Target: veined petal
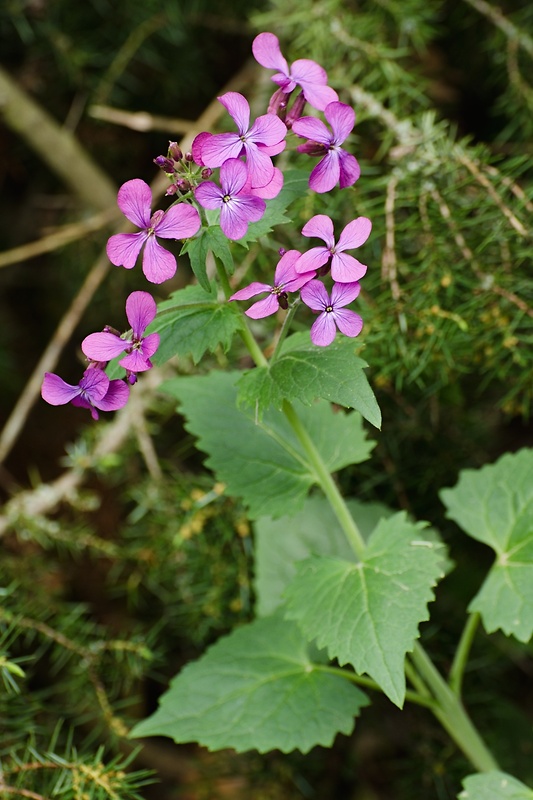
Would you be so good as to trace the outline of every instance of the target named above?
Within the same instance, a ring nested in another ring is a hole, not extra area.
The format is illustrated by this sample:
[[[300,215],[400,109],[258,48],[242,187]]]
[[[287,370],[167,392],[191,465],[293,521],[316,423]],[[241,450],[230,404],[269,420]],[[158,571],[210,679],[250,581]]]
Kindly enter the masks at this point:
[[[202,145],[201,156],[204,164],[209,167],[220,167],[226,160],[234,158],[238,158],[243,150],[243,142],[237,133],[223,133],[211,135]]]
[[[370,234],[372,227],[371,221],[365,217],[359,217],[346,225],[341,234],[336,248],[338,252],[359,247],[366,242]]]
[[[366,274],[367,266],[363,264],[353,257],[346,253],[338,252],[332,256],[331,267],[331,276],[334,281],[341,283],[351,283],[360,280]]]
[[[180,203],[170,207],[165,213],[160,222],[156,224],[154,231],[156,235],[163,238],[184,239],[196,234],[201,226],[201,221],[197,210],[191,205],[187,203]]]
[[[258,221],[263,215],[266,208],[265,202],[260,198],[250,195],[247,195],[239,197],[235,197],[227,202],[222,203],[220,219],[220,226],[225,236],[230,239],[235,240],[242,238],[246,232],[250,222]]]
[[[134,291],[127,297],[125,308],[128,321],[132,329],[134,339],[139,339],[148,325],[152,322],[156,315],[157,311],[157,306],[155,300],[148,292],[142,291]]]
[[[237,126],[240,136],[248,132],[250,119],[250,108],[248,102],[244,96],[237,92],[230,91],[217,98],[226,109],[235,122]]]
[[[119,365],[130,372],[136,373],[145,371],[152,368],[152,364],[149,359],[142,354],[140,350],[135,349],[130,353],[120,360]]]
[[[319,315],[311,327],[310,334],[312,342],[318,346],[327,346],[333,342],[336,336],[336,327],[333,312],[327,312],[325,311]]]
[[[300,294],[301,300],[313,310],[316,311],[322,311],[330,305],[330,297],[323,283],[318,280],[311,280],[302,288]]]
[[[119,379],[110,381],[108,389],[104,397],[98,401],[93,400],[94,405],[99,409],[105,411],[111,411],[120,409],[126,404],[129,396],[129,387],[125,382]]]
[[[93,420],[97,421],[99,419],[99,415],[95,407],[84,397],[81,395],[74,398],[71,402],[73,406],[89,409]]]
[[[316,165],[311,172],[309,179],[309,187],[318,193],[324,193],[333,189],[339,181],[340,175],[340,167],[338,153],[334,150],[329,150],[326,154]]]
[[[159,284],[173,277],[177,268],[177,264],[174,255],[161,246],[156,240],[155,236],[151,235],[148,239],[143,256],[143,263],[142,268],[147,280],[155,284]]]
[[[194,162],[199,166],[205,166],[202,156],[202,150],[204,145],[207,140],[211,138],[212,134],[208,132],[200,132],[194,139],[191,146],[191,151],[193,158]]]
[[[250,187],[250,193],[265,200],[275,198],[280,192],[283,186],[284,179],[283,174],[280,169],[274,167],[274,170],[272,178],[269,183],[264,186],[258,187]]]
[[[357,337],[363,328],[363,319],[356,313],[348,309],[340,308],[341,309],[336,309],[331,313],[338,328],[343,334],[349,337]]]
[[[108,377],[103,370],[93,367],[89,367],[84,373],[79,383],[79,385],[84,397],[91,403],[98,401],[107,393],[110,381]]]
[[[279,302],[276,294],[269,293],[267,297],[255,303],[248,309],[244,312],[247,316],[253,319],[260,319],[273,314],[277,312],[279,308]]]
[[[298,83],[307,82],[312,84],[323,85],[327,85],[327,73],[321,65],[314,61],[309,59],[298,59],[291,64],[289,76]]]
[[[298,260],[295,265],[296,272],[299,274],[315,271],[327,263],[331,255],[329,249],[325,247],[317,247],[303,253]]]
[[[339,184],[341,189],[346,188],[354,184],[359,179],[361,172],[359,164],[355,157],[341,148],[338,152],[340,169],[340,179]]]
[[[333,223],[330,217],[326,215],[319,214],[314,216],[306,223],[302,229],[302,235],[309,237],[316,237],[322,239],[330,250],[335,245],[334,234],[334,228]]]
[[[235,300],[246,300],[261,293],[266,291],[271,292],[272,286],[264,283],[256,282],[252,282],[252,283],[232,295],[229,299],[230,301]]]
[[[331,127],[334,135],[333,141],[337,145],[342,144],[351,132],[355,124],[355,111],[349,105],[339,102],[334,102],[327,105],[324,111],[324,115]]]
[[[265,114],[257,118],[250,129],[246,138],[250,141],[269,147],[275,146],[284,141],[287,133],[287,129],[283,121],[278,117],[272,114]],[[282,151],[283,147],[278,152]]]
[[[322,121],[314,117],[307,116],[297,119],[292,126],[292,131],[300,137],[308,139],[329,146],[333,138],[331,133]]]
[[[82,351],[86,357],[92,360],[102,362],[106,362],[119,355],[131,345],[131,341],[123,339],[115,334],[105,331],[91,334],[84,338],[81,344]]]
[[[212,210],[219,208],[223,204],[224,191],[217,185],[211,181],[207,181],[200,184],[195,190],[195,197],[202,207]]]
[[[152,357],[158,349],[160,342],[160,336],[156,331],[144,337],[140,346],[139,351],[144,358],[148,359]]]
[[[106,248],[107,255],[111,263],[117,266],[123,266],[128,269],[132,269],[135,265],[139,254],[145,241],[147,240],[148,234],[144,231],[137,233],[126,233],[116,234],[110,237],[107,243]]]
[[[130,221],[142,229],[146,229],[150,227],[152,196],[151,190],[148,184],[144,181],[140,179],[132,179],[121,186],[118,193],[117,202],[120,209],[127,218]]]
[[[360,282],[353,282],[351,283],[334,283],[331,294],[331,304],[336,309],[347,305],[357,298],[360,292]]]
[[[335,101],[338,101],[338,95],[332,88],[326,85],[320,85],[303,80],[299,82],[307,102],[314,108],[318,110],[323,111],[328,104]]]
[[[295,269],[295,265],[302,253],[294,249],[292,249],[285,252],[279,260],[275,270],[274,285],[278,287],[283,286],[290,281],[298,278],[299,276]]]
[[[248,178],[248,170],[245,164],[239,159],[230,159],[221,166],[220,173],[220,179],[221,185],[224,195],[229,195],[233,197],[239,193],[244,187]]]
[[[278,38],[273,34],[268,32],[264,32],[256,36],[252,44],[252,51],[255,59],[262,66],[268,69],[275,69],[287,75],[289,71],[288,64],[281,52]]]
[[[57,375],[52,373],[45,373],[41,388],[41,396],[45,401],[54,406],[61,405],[71,402],[73,398],[80,394],[81,390],[79,385],[74,386],[67,383]]]
[[[256,188],[261,188],[270,184],[274,176],[274,167],[271,158],[259,149],[258,146],[251,142],[246,142],[244,146],[246,154],[247,164],[246,164],[252,185]]]

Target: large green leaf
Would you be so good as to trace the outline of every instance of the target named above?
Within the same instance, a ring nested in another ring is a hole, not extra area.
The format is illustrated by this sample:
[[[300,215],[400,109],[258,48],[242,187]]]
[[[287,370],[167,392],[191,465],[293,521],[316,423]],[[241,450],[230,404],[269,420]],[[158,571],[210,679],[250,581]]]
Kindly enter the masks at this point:
[[[234,264],[228,240],[222,232],[218,223],[202,228],[197,236],[187,242],[182,249],[182,253],[188,252],[192,269],[199,283],[208,292],[210,285],[207,275],[207,260],[209,252],[213,252],[222,262],[228,275],[232,275],[234,268]]]
[[[394,703],[402,706],[405,694],[404,658],[406,653],[412,651],[420,622],[428,619],[427,603],[434,598],[432,588],[443,574],[439,544],[425,539],[423,523],[411,523],[403,511],[385,520],[380,521],[368,540],[363,561],[359,563],[337,558],[312,557],[296,564],[296,576],[286,590],[288,618],[298,621],[307,636],[316,640],[319,647],[326,647],[330,658],[338,660],[341,666],[349,662],[359,674],[366,672],[375,680]]]
[[[287,340],[280,356],[271,366],[252,370],[243,377],[240,388],[240,400],[254,407],[261,413],[272,404],[280,408],[283,399],[300,401],[309,405],[317,398],[322,398],[348,408],[354,408],[376,427],[381,427],[381,413],[364,372],[367,363],[355,355],[356,346],[352,339],[339,336],[329,347],[318,347],[312,343],[308,333],[300,333],[292,336]]]
[[[512,776],[500,771],[492,771],[482,774],[477,774],[469,776],[463,781],[464,791],[458,795],[459,800],[533,800],[533,790]]]
[[[275,520],[265,517],[258,519],[254,525],[256,612],[261,616],[270,614],[281,604],[284,591],[295,575],[297,563],[313,555],[336,556],[343,559],[353,560],[353,552],[326,498],[321,495],[316,495],[307,498],[301,512]],[[380,504],[349,500],[348,506],[364,538],[367,539],[381,518],[389,517],[394,512]]]
[[[300,508],[309,489],[316,481],[316,476],[301,445],[283,412],[273,409],[267,412],[260,422],[255,419],[252,410],[239,409],[236,404],[237,392],[235,384],[241,373],[213,372],[206,376],[175,378],[163,383],[160,388],[178,399],[187,421],[186,428],[198,438],[199,447],[209,455],[207,463],[227,485],[229,493],[243,498],[253,517],[268,515],[274,517],[296,512]],[[300,405],[298,412],[302,423],[330,472],[351,464],[367,459],[373,444],[366,436],[359,414],[334,413],[328,403],[318,403],[309,408]]]
[[[169,299],[159,304],[157,317],[149,328],[149,332],[159,331],[161,338],[160,346],[153,359],[155,364],[160,365],[176,354],[184,356],[190,354],[197,364],[207,351],[212,351],[220,345],[227,350],[236,331],[243,327],[240,315],[232,305],[223,299],[217,297],[215,286],[210,286],[209,292],[197,284],[174,292]]]
[[[496,552],[496,559],[481,588],[470,604],[469,610],[480,612],[486,631],[490,633],[498,629],[524,642],[530,641],[533,631],[533,449],[524,449],[515,453],[505,455],[493,464],[477,470],[466,470],[461,473],[457,485],[452,489],[443,490],[440,495],[448,511],[448,516],[454,520],[472,537],[490,546]]]
[[[198,661],[191,663],[173,680],[169,689],[161,699],[159,708],[153,715],[136,726],[130,735],[134,737],[160,735],[169,736],[179,743],[196,741],[210,749],[233,748],[239,752],[255,749],[261,752],[276,749],[286,752],[296,749],[306,752],[316,745],[331,746],[337,732],[349,734],[354,727],[354,717],[369,701],[365,694],[344,678],[331,674],[310,655],[308,645],[297,626],[277,616],[271,616],[242,627],[215,644]]]

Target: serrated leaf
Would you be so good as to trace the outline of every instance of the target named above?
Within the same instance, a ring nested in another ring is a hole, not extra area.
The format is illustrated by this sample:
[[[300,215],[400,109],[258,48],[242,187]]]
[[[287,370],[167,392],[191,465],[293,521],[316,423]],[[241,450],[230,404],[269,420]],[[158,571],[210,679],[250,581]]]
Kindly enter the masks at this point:
[[[270,367],[252,370],[243,377],[240,387],[240,400],[256,408],[260,414],[272,404],[279,408],[285,398],[290,401],[297,400],[309,405],[317,398],[322,398],[348,408],[354,408],[379,429],[381,425],[381,412],[364,372],[367,363],[355,355],[356,346],[350,338],[338,337],[329,347],[318,347],[312,343],[307,332],[291,336],[287,341],[280,356]]]
[[[353,552],[327,500],[321,494],[307,498],[303,507],[299,513],[276,520],[264,517],[258,519],[254,526],[256,611],[259,616],[269,615],[281,604],[283,593],[295,575],[297,563],[313,555],[335,556],[347,560],[353,560]],[[385,506],[375,503],[363,503],[350,499],[347,506],[366,540],[381,518],[389,517],[393,512]]]
[[[470,604],[469,611],[479,611],[488,634],[499,629],[523,642],[530,641],[533,631],[533,449],[524,449],[512,454],[506,454],[495,463],[476,470],[463,470],[456,487],[441,491],[440,496],[448,511],[447,516],[456,521],[468,535],[490,546],[496,552],[496,559],[481,588]]]
[[[197,437],[199,447],[208,454],[207,464],[227,486],[229,493],[243,498],[251,517],[266,516],[276,517],[295,512],[300,508],[309,489],[316,481],[315,473],[284,414],[274,409],[266,412],[261,422],[256,421],[251,410],[236,408],[237,391],[236,384],[241,372],[227,373],[213,372],[206,376],[177,378],[164,382],[160,388],[178,399],[187,421],[185,428]],[[328,403],[318,403],[309,408],[300,406],[297,413],[330,472],[350,464],[357,463],[367,459],[374,443],[368,440],[359,414],[334,413]]]
[[[405,696],[404,662],[406,653],[412,651],[418,632],[419,623],[428,619],[427,603],[434,598],[432,588],[442,575],[439,544],[425,540],[424,523],[411,523],[403,511],[385,520],[380,521],[368,541],[362,562],[356,563],[336,558],[313,557],[297,564],[297,575],[285,591],[288,618],[298,621],[307,637],[315,638],[319,647],[326,647],[330,658],[338,660],[341,666],[349,662],[359,674],[367,672],[395,704],[401,707]]]
[[[196,364],[206,352],[215,350],[220,344],[226,351],[231,343],[235,332],[242,327],[241,318],[231,304],[217,298],[215,286],[209,286],[209,292],[197,285],[192,285],[173,293],[169,299],[159,304],[157,317],[147,331],[152,332],[157,331],[161,337],[160,345],[153,359],[156,366],[164,363],[174,355],[191,355]]]
[[[288,622],[277,615],[259,620],[238,629],[212,646],[201,659],[190,664],[173,680],[169,689],[161,699],[159,708],[153,715],[136,726],[130,735],[136,737],[159,735],[169,736],[177,743],[196,741],[212,750],[232,748],[239,752],[255,749],[262,753],[276,748],[286,753],[295,749],[307,752],[315,745],[331,746],[337,732],[348,734],[353,730],[354,717],[369,701],[365,694],[344,678],[328,673],[310,657],[308,644],[295,624]]]
[[[533,790],[512,776],[500,771],[492,771],[486,773],[473,775],[469,776],[463,781],[464,791],[458,795],[459,800],[533,800]]]

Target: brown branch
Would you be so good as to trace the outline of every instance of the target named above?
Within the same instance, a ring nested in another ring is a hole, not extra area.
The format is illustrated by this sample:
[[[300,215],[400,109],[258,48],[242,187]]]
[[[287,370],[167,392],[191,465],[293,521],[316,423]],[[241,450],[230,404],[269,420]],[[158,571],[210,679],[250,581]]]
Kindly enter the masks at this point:
[[[492,5],[484,0],[463,0],[466,2],[479,13],[488,18],[494,25],[500,29],[509,40],[516,40],[525,51],[533,58],[533,39],[526,33],[520,30],[511,22],[504,15],[498,7]]]
[[[131,112],[104,105],[95,104],[89,107],[88,112],[91,117],[141,132],[157,130],[175,134],[184,134],[190,131],[198,131],[196,122],[179,118],[172,118],[153,115],[144,111]]]

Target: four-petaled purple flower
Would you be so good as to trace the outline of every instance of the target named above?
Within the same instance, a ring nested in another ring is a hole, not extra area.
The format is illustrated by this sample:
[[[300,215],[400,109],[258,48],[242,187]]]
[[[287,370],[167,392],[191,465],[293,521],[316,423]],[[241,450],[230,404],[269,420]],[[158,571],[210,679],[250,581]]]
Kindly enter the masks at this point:
[[[351,283],[358,280],[365,275],[368,267],[343,251],[350,249],[357,248],[365,242],[369,237],[372,225],[370,220],[365,217],[359,217],[346,225],[341,234],[336,244],[334,237],[334,227],[331,218],[325,215],[316,215],[305,224],[302,230],[303,236],[317,237],[325,241],[325,246],[313,248],[302,255],[296,265],[296,271],[300,273],[308,272],[313,270],[317,271],[331,259],[331,275],[334,281],[342,283]]]
[[[289,250],[284,253],[276,267],[273,285],[258,282],[254,282],[233,294],[229,300],[245,300],[266,291],[270,293],[267,297],[254,303],[245,313],[249,318],[258,319],[276,313],[280,307],[286,309],[288,305],[287,292],[293,292],[298,290],[314,277],[315,271],[304,274],[296,273],[294,266],[301,254],[296,250]]]
[[[152,195],[149,185],[140,179],[133,179],[123,184],[118,193],[118,206],[127,218],[142,230],[137,233],[122,233],[111,236],[107,244],[107,254],[112,264],[130,269],[134,267],[141,249],[145,243],[142,268],[147,279],[152,283],[159,284],[173,277],[177,267],[175,256],[157,242],[156,236],[167,239],[184,239],[192,236],[199,230],[201,223],[197,209],[187,203],[182,203],[172,206],[165,212],[161,210],[151,213]]]
[[[322,121],[314,117],[303,117],[295,121],[292,126],[292,131],[299,136],[308,139],[307,143],[296,148],[300,152],[315,156],[324,156],[312,171],[309,180],[309,187],[319,193],[329,192],[338,182],[341,188],[345,188],[354,184],[360,176],[360,167],[355,157],[344,150],[341,146],[353,129],[355,122],[355,112],[351,107],[340,102],[334,102],[327,105],[323,113],[331,127],[331,133]]]
[[[363,320],[359,315],[348,309],[342,308],[354,300],[360,292],[360,284],[357,282],[340,284],[334,283],[330,297],[322,282],[315,280],[311,280],[301,290],[301,300],[315,312],[320,312],[310,331],[311,339],[314,344],[320,346],[327,346],[334,341],[337,328],[348,337],[356,337],[363,328]]]
[[[234,133],[224,133],[211,135],[203,133],[199,134],[200,139],[193,144],[193,153],[200,156],[202,164],[208,167],[219,167],[228,160],[245,155],[252,188],[263,187],[270,183],[273,177],[274,167],[270,157],[279,154],[285,147],[286,127],[278,117],[270,114],[261,115],[250,127],[250,108],[246,99],[238,92],[228,92],[218,99],[236,123],[238,131]]]
[[[299,85],[308,103],[318,110],[323,111],[328,104],[338,100],[337,93],[331,88],[327,86],[327,73],[320,65],[310,59],[300,59],[294,62],[290,68],[280,49],[278,38],[273,33],[265,32],[258,35],[252,43],[252,52],[259,64],[268,69],[274,69],[278,72],[271,78],[280,88],[271,100],[270,107],[274,106],[276,101],[281,100],[281,95],[289,95]]]
[[[156,316],[157,308],[155,300],[149,293],[142,291],[134,291],[128,297],[126,303],[126,315],[132,330],[124,338],[108,329],[88,335],[81,344],[82,351],[90,360],[102,362],[106,362],[126,351],[126,356],[119,361],[120,366],[127,370],[129,383],[134,383],[136,374],[151,368],[152,364],[150,360],[159,346],[160,338],[159,333],[152,333],[145,336],[144,331]]]
[[[129,387],[125,382],[119,379],[111,380],[98,365],[90,365],[85,371],[78,385],[71,385],[67,383],[57,375],[52,373],[45,373],[41,389],[41,396],[48,403],[55,406],[71,403],[75,406],[89,409],[94,420],[98,419],[98,410],[105,411],[113,411],[122,408],[127,402],[129,395]]]
[[[220,209],[220,226],[225,236],[233,240],[239,239],[245,235],[249,223],[257,221],[263,216],[266,207],[265,200],[250,194],[247,166],[237,158],[226,160],[222,165],[220,171],[220,178],[221,188],[216,184],[210,181],[200,184],[195,191],[196,200],[206,209]]]

